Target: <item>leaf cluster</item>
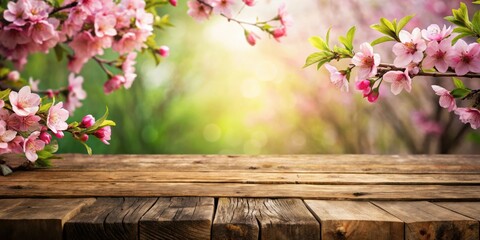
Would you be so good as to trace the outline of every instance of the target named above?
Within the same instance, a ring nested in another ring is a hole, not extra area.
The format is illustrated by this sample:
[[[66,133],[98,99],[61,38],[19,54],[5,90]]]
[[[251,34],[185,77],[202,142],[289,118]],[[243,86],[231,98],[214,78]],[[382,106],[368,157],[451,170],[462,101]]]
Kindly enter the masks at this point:
[[[473,37],[477,38],[477,42],[480,42],[480,11],[475,12],[471,21],[469,17],[468,9],[465,3],[460,3],[460,7],[457,9],[452,9],[452,16],[445,17],[446,20],[452,23],[457,26],[452,32],[459,34],[451,41],[454,43],[460,39],[466,37]],[[474,4],[479,4],[480,1],[475,1]]]
[[[397,19],[394,19],[391,21],[385,18],[380,18],[380,23],[372,25],[370,27],[375,30],[385,35],[371,42],[372,47],[373,46],[384,42],[393,41],[400,41],[399,36],[400,31],[404,28],[407,23],[412,19],[414,15],[410,15],[400,19],[397,23]]]
[[[309,43],[320,51],[313,53],[307,57],[304,67],[307,67],[314,64],[317,64],[317,70],[324,64],[333,60],[339,60],[345,58],[350,58],[354,56],[353,47],[353,41],[356,29],[355,27],[350,28],[345,36],[339,36],[339,42],[343,45],[341,46],[334,45],[333,48],[330,47],[329,42],[330,28],[327,32],[325,40],[319,36],[309,37]]]

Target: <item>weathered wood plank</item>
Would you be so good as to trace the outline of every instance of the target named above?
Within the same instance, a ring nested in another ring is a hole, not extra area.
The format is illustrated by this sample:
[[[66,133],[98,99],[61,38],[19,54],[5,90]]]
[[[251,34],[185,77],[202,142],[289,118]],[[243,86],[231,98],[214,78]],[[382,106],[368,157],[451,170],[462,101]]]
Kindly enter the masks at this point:
[[[378,185],[374,187],[367,185],[321,185],[299,184],[240,184],[230,183],[226,184],[218,183],[141,183],[112,182],[108,183],[98,182],[82,183],[77,181],[73,188],[71,183],[65,182],[21,182],[13,183],[7,182],[0,185],[0,195],[6,198],[23,197],[40,197],[44,196],[53,197],[137,197],[180,196],[219,197],[242,197],[297,198],[330,200],[334,199],[395,200],[451,200],[474,201],[480,200],[480,186],[454,186],[432,185]]]
[[[436,202],[435,204],[451,210],[458,213],[469,217],[478,220],[480,220],[480,202]]]
[[[41,238],[47,240],[61,240],[63,232],[63,224],[80,211],[82,207],[86,206],[94,202],[94,199],[15,199],[20,202],[12,207],[4,208],[0,209],[0,238],[3,240],[16,240],[20,239],[24,240]],[[11,200],[0,199],[0,202],[13,201]]]
[[[65,239],[70,240],[100,240],[104,239],[121,240],[134,240],[138,239],[138,223],[140,219],[153,205],[157,199],[155,198],[99,198],[95,203],[84,209],[78,214],[67,222],[64,227]]]
[[[404,223],[400,220],[381,209],[368,202],[352,201],[332,201],[310,200],[304,201],[321,223],[321,231],[322,235],[321,239],[338,239],[361,240],[367,239],[384,240],[404,240]]]
[[[256,217],[257,211],[255,203],[252,199],[244,198],[219,198],[218,200],[216,213],[212,229],[212,239],[216,240],[233,239],[255,240],[259,239],[259,226]]]
[[[479,240],[479,222],[475,220],[446,209],[429,202],[381,202],[377,201],[373,203],[406,223],[405,236],[406,240],[421,239],[447,239],[470,240]]]
[[[139,223],[139,239],[143,240],[158,239],[180,239],[184,240],[193,239],[210,239],[211,235],[211,230],[212,220],[214,213],[214,198],[188,197],[174,197],[172,198],[159,198],[152,208],[142,217]]]
[[[271,199],[239,198],[220,198],[218,204],[217,210],[213,227],[213,239],[260,239],[264,240],[269,239],[320,239],[320,228],[319,224],[300,199]]]
[[[91,156],[70,154],[62,155],[65,159],[53,161],[54,167],[44,171],[113,171],[169,171],[191,171],[195,172],[222,171],[237,171],[254,170],[258,172],[303,172],[307,173],[324,172],[361,173],[403,173],[407,174],[416,173],[480,173],[480,161],[476,155],[421,155],[409,156],[383,155],[300,155],[278,156],[239,156],[217,155],[98,155]]]
[[[431,184],[454,185],[480,185],[480,174],[465,174],[461,175],[457,174],[348,174],[316,173],[312,174],[308,173],[263,173],[252,170],[245,170],[245,172],[127,172],[123,171],[113,172],[69,172],[56,171],[52,172],[42,171],[22,171],[13,173],[11,176],[0,178],[0,182],[60,182],[137,182],[141,183],[145,182],[196,183],[245,183],[268,184],[340,184],[345,185],[360,184],[365,185],[369,184],[374,185],[378,184],[393,185],[427,185]]]

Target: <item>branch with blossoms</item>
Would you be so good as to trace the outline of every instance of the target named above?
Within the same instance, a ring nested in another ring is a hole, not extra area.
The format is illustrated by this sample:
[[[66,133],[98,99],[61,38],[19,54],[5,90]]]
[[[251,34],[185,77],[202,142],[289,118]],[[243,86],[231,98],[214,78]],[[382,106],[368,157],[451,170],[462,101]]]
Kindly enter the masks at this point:
[[[107,144],[111,137],[111,127],[116,124],[107,118],[108,112],[96,122],[92,115],[85,116],[80,123],[76,122],[67,123],[68,116],[73,114],[76,108],[81,107],[88,94],[83,89],[84,79],[80,74],[85,64],[90,60],[95,61],[106,75],[106,80],[103,85],[104,94],[109,94],[122,88],[129,89],[137,77],[135,66],[138,53],[149,53],[158,65],[169,53],[169,46],[157,46],[155,30],[161,30],[173,26],[167,14],[159,14],[158,8],[178,5],[176,0],[18,0],[16,1],[0,1],[0,92],[0,167],[4,175],[11,171],[5,160],[8,153],[22,155],[31,165],[48,166],[48,160],[58,148],[56,141],[51,140],[53,135],[57,138],[62,138],[65,132],[70,132],[72,136],[86,147],[88,153],[91,154],[91,149],[86,143],[91,134]],[[270,20],[248,23],[232,17],[231,8],[235,5],[233,0],[199,0],[188,2],[188,14],[198,20],[206,20],[213,14],[218,14],[241,26],[249,44],[254,45],[258,36],[248,27],[255,27],[278,40],[286,35],[286,28],[291,22],[284,5],[278,10],[278,14]],[[54,51],[57,60],[67,59],[68,63],[66,67],[70,72],[67,85],[56,89],[39,89],[39,80],[22,78],[21,72],[27,63],[28,55],[35,53],[46,53]],[[254,6],[254,0],[238,1],[240,8]],[[113,49],[116,57],[108,58],[103,56],[106,49]]]
[[[255,22],[248,22],[237,19],[232,16],[232,10],[236,5],[236,0],[191,0],[187,3],[189,9],[187,13],[199,22],[209,19],[213,15],[218,15],[224,17],[230,22],[235,22],[243,29],[246,40],[250,45],[255,46],[257,39],[260,39],[259,35],[251,28],[264,32],[278,41],[287,35],[287,28],[292,26],[293,20],[289,14],[287,13],[285,4],[282,4],[279,8],[276,16],[269,20],[263,21],[258,20]],[[255,5],[255,0],[242,0],[243,4],[240,8],[240,13],[244,8],[245,6],[252,7]]]
[[[480,128],[480,89],[469,89],[460,78],[480,78],[480,16],[480,12],[476,12],[470,22],[467,6],[462,2],[459,9],[452,9],[452,16],[447,16],[445,19],[454,24],[455,28],[444,26],[440,28],[436,23],[423,30],[416,28],[409,32],[403,29],[413,16],[404,17],[398,21],[382,18],[379,23],[370,27],[385,35],[369,43],[367,42],[361,44],[358,51],[354,51],[353,44],[355,32],[355,27],[351,28],[346,35],[339,38],[340,46],[329,46],[329,30],[325,39],[318,37],[309,38],[310,43],[320,51],[312,54],[306,58],[305,67],[316,64],[318,69],[324,65],[330,74],[330,79],[333,84],[344,91],[348,91],[352,71],[356,69],[355,86],[369,102],[376,102],[379,97],[379,89],[382,84],[389,83],[391,91],[396,96],[403,91],[412,92],[412,79],[419,76],[440,77],[447,77],[452,78],[455,88],[448,90],[438,85],[431,85],[436,95],[440,96],[439,105],[458,115],[461,122],[468,124],[474,129]],[[373,46],[391,41],[395,42],[392,51],[396,57],[392,63],[382,63],[380,55],[374,52]],[[342,59],[351,59],[351,63],[346,69],[340,70],[328,63]],[[465,39],[472,38],[477,38],[477,42],[467,43]],[[464,107],[457,106],[457,101],[466,102]]]

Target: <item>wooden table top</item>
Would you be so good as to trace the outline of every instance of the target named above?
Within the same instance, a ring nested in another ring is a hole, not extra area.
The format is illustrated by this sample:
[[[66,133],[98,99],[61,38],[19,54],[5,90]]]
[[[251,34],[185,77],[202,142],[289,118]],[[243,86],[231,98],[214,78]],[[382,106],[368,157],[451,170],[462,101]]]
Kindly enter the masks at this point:
[[[178,155],[87,155],[66,154],[62,159],[53,161],[54,167],[14,173],[6,177],[0,177],[0,239],[59,239],[321,239],[392,239],[479,239],[480,201],[480,155],[474,155],[300,155],[278,156]]]

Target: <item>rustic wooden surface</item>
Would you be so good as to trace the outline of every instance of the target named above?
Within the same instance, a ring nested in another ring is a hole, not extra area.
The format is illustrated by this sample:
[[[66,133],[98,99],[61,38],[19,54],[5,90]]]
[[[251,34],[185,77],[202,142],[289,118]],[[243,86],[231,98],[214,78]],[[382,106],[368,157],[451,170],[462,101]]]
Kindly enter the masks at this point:
[[[480,203],[480,155],[426,155],[404,156],[352,155],[239,156],[217,155],[87,155],[68,154],[61,160],[54,160],[54,168],[14,173],[6,177],[0,177],[0,239],[66,239],[321,239],[348,240],[363,239],[479,239]]]

